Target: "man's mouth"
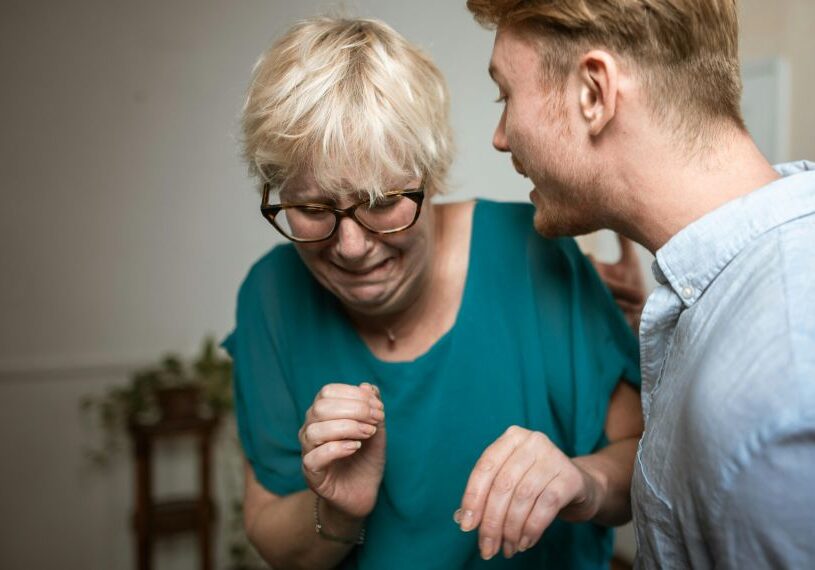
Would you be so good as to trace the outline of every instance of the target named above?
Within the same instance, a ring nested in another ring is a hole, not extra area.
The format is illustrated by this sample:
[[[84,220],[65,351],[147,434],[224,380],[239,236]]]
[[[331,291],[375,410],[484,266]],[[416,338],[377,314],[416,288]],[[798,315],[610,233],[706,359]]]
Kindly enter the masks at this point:
[[[512,155],[511,160],[513,165],[516,171],[520,174],[526,178],[529,178],[520,162],[513,156]]]

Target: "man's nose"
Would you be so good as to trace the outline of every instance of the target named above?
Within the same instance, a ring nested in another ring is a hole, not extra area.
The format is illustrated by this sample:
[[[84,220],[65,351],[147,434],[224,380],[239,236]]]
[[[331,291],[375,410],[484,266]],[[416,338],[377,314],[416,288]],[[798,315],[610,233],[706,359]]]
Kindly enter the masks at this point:
[[[494,133],[492,143],[495,149],[501,152],[509,152],[509,148],[505,132],[506,116],[506,110],[504,110]]]

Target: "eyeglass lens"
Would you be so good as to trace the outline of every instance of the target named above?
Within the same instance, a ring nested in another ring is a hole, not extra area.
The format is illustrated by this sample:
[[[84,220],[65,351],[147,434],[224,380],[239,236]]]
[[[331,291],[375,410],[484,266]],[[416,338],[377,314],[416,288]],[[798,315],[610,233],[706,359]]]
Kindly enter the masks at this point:
[[[287,235],[298,240],[323,240],[332,234],[338,217],[332,210],[311,206],[290,206],[282,209],[275,217],[276,225]],[[414,221],[418,206],[417,202],[400,195],[379,199],[373,205],[363,204],[356,208],[354,216],[359,223],[370,230],[383,233],[398,231],[407,227]]]

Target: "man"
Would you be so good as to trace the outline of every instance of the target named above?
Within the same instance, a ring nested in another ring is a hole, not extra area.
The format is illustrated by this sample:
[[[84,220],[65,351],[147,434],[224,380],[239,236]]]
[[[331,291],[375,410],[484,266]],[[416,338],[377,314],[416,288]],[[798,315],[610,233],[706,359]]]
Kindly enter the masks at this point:
[[[493,141],[498,150],[511,153],[514,167],[534,183],[535,229],[547,236],[577,235],[608,227],[632,238],[656,254],[653,270],[660,284],[648,300],[641,321],[642,397],[646,428],[637,455],[631,492],[641,568],[815,568],[815,234],[815,163],[802,162],[771,168],[751,139],[741,119],[736,0],[468,0],[468,7],[480,23],[497,29],[490,69],[504,107]],[[489,492],[466,490],[464,504],[479,513]],[[488,451],[483,461],[502,460]]]

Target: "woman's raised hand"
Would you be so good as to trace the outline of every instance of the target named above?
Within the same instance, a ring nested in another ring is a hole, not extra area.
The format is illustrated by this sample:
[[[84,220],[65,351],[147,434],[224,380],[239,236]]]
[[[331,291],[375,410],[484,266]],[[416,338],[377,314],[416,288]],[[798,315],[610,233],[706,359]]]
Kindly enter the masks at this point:
[[[358,386],[343,384],[330,384],[323,387],[306,413],[305,422],[298,433],[302,449],[302,466],[305,477],[311,489],[334,508],[349,516],[363,518],[371,512],[375,504],[385,465],[385,420],[384,407],[378,389],[370,384],[364,383]]]

